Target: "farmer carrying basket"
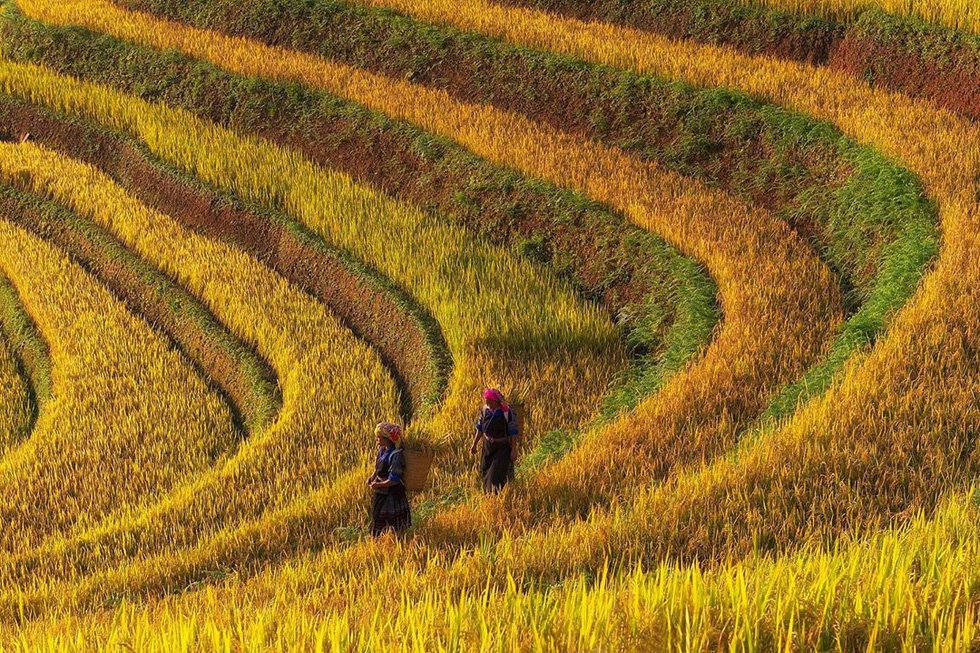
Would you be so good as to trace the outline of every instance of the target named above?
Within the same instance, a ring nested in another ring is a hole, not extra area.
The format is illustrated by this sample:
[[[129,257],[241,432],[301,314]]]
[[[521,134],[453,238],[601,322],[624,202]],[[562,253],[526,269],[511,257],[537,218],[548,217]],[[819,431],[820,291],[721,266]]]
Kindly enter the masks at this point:
[[[411,512],[403,476],[405,472],[405,458],[403,450],[404,439],[401,427],[384,421],[376,426],[375,437],[378,448],[375,471],[368,479],[368,485],[373,490],[371,534],[378,537],[388,531],[402,532],[411,526]]]

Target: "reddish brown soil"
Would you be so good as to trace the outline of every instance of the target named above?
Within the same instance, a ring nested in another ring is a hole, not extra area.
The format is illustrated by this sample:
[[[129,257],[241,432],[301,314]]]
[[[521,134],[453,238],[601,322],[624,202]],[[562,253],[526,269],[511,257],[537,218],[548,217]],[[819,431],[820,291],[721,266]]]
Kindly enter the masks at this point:
[[[980,119],[980,57],[977,52],[961,48],[953,50],[949,57],[941,60],[913,52],[896,44],[870,38],[862,38],[849,33],[829,63],[831,67],[869,81],[875,85],[918,98],[926,99],[940,106],[972,119]]]
[[[131,193],[145,203],[173,217],[194,231],[232,244],[251,254],[294,284],[324,303],[357,335],[375,347],[402,389],[404,417],[409,417],[422,401],[434,395],[440,383],[426,334],[416,318],[406,311],[391,294],[354,272],[337,257],[317,246],[314,239],[272,218],[238,208],[217,194],[199,187],[194,187],[162,170],[131,145],[88,126],[59,119],[34,108],[11,102],[1,102],[0,130],[13,135],[30,133],[33,140],[99,167],[122,184]]]
[[[793,29],[793,17],[775,24],[765,19],[762,13],[752,14],[737,6],[712,5],[713,19],[706,24],[704,10],[682,0],[668,4],[659,4],[647,11],[630,9],[622,0],[598,0],[587,2],[580,0],[496,0],[499,4],[518,7],[539,9],[585,21],[612,22],[678,39],[692,39],[735,48],[746,53],[772,56],[817,65],[823,64],[831,58],[844,30],[823,22],[818,30],[814,24],[808,29]]]
[[[535,7],[587,21],[608,21],[672,38],[726,45],[745,53],[828,66],[866,80],[877,86],[929,101],[972,119],[980,119],[980,53],[975,47],[951,46],[940,32],[934,37],[939,47],[934,48],[926,40],[904,44],[899,41],[905,37],[866,37],[858,35],[856,29],[844,27],[810,34],[802,22],[789,29],[773,29],[758,21],[732,16],[718,19],[708,32],[699,22],[700,18],[681,1],[675,7],[652,15],[624,9],[618,0],[602,0],[587,3],[580,0],[496,0],[501,4],[520,7]],[[721,6],[713,8],[719,15],[731,11]],[[929,55],[930,51],[943,52],[943,55]]]

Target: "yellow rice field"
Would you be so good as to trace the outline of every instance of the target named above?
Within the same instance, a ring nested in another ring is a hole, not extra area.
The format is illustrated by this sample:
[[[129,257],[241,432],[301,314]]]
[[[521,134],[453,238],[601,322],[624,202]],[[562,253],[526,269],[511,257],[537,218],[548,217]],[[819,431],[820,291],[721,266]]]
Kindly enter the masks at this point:
[[[581,23],[532,12],[509,10],[480,2],[468,3],[465,11],[436,2],[420,7],[408,0],[382,1],[424,14],[428,20],[446,21],[502,36],[530,46],[556,49],[592,60],[678,78],[704,86],[731,86],[831,122],[860,142],[868,143],[901,161],[920,176],[939,207],[944,238],[941,257],[914,300],[901,313],[887,336],[866,359],[853,362],[840,386],[798,413],[793,421],[737,461],[724,461],[715,468],[678,481],[708,506],[718,506],[717,492],[745,508],[763,504],[775,488],[783,487],[786,510],[806,505],[814,526],[779,524],[795,535],[838,522],[860,522],[880,513],[859,498],[866,492],[885,506],[895,500],[895,513],[926,498],[963,471],[953,459],[968,442],[978,415],[974,400],[975,378],[967,344],[976,330],[969,308],[976,285],[970,275],[979,271],[972,251],[976,243],[974,228],[980,211],[975,190],[980,164],[977,129],[969,121],[903,96],[873,89],[842,74],[787,62],[747,57],[709,46],[684,44],[607,25]],[[807,474],[803,461],[843,477],[829,485],[816,482],[823,474]],[[662,499],[677,506],[677,493],[673,487]],[[914,450],[926,446],[931,452],[920,460]],[[891,479],[888,493],[880,493],[882,479]],[[665,531],[679,525],[668,521]]]
[[[6,449],[16,440],[21,431],[27,427],[31,417],[31,409],[27,383],[18,368],[16,359],[6,342],[0,340],[0,444],[0,448]]]
[[[142,551],[149,554],[159,548],[177,545],[187,540],[192,544],[202,537],[204,559],[238,557],[237,551],[219,543],[207,543],[207,536],[221,530],[217,527],[227,520],[231,538],[249,537],[253,531],[268,537],[277,530],[259,521],[253,527],[246,523],[237,526],[235,520],[254,513],[261,505],[272,524],[299,522],[302,516],[326,511],[324,507],[352,506],[361,486],[348,475],[340,475],[335,493],[326,488],[307,497],[297,493],[308,483],[320,484],[320,476],[336,476],[339,469],[322,466],[342,454],[299,448],[302,444],[301,434],[322,433],[325,428],[310,419],[323,419],[325,423],[338,420],[337,415],[323,414],[323,405],[309,403],[318,389],[328,383],[322,378],[296,377],[299,368],[310,367],[310,374],[329,374],[328,359],[313,357],[320,347],[330,347],[325,351],[337,351],[333,338],[304,336],[299,332],[278,333],[283,325],[269,323],[270,332],[256,331],[256,315],[247,310],[245,290],[260,287],[258,280],[241,287],[243,258],[229,269],[237,271],[222,286],[213,265],[205,265],[199,270],[194,261],[224,260],[232,256],[232,252],[208,249],[183,254],[184,259],[175,258],[179,254],[159,252],[159,243],[192,243],[193,239],[171,222],[166,227],[153,225],[163,219],[135,207],[105,180],[93,180],[84,169],[72,169],[55,157],[44,164],[20,154],[24,148],[11,146],[6,151],[7,178],[14,184],[26,174],[35,176],[31,190],[47,194],[110,228],[117,236],[139,250],[144,257],[171,271],[189,287],[195,289],[218,316],[226,319],[238,333],[246,334],[271,361],[284,380],[284,410],[277,425],[279,433],[262,434],[271,441],[230,461],[226,469],[204,477],[184,491],[174,493],[157,509],[149,510],[135,519],[121,519],[96,528],[73,543],[53,542],[49,550],[59,551],[72,565],[40,551],[12,559],[8,571],[18,578],[27,570],[36,570],[34,560],[43,559],[54,576],[69,573],[80,566],[92,566],[113,558],[111,543],[138,542]],[[12,90],[19,87],[25,95],[32,89],[70,90],[71,86],[43,73],[11,66],[8,70]],[[359,401],[377,402],[383,392],[366,385],[349,388],[352,395],[336,404],[344,407],[343,416],[369,426],[373,418],[351,409]],[[275,470],[289,471],[288,460],[303,462],[298,476],[286,476],[282,482],[255,487],[256,497],[250,497],[233,488],[240,483],[248,483],[258,476],[266,478]],[[393,399],[367,404],[371,415],[394,415]],[[476,367],[478,352],[473,363],[458,361],[455,378],[463,378],[459,385],[475,383],[465,378],[466,363],[485,371],[488,367],[487,362]],[[553,374],[568,373],[567,367],[555,368],[545,359],[538,368],[537,379],[549,380],[549,367]],[[273,152],[224,134],[224,138],[249,152]],[[352,359],[337,359],[336,376],[354,369]],[[350,512],[327,517],[328,521],[339,525],[356,518]],[[129,105],[132,116],[146,107],[134,101],[117,105],[121,115]],[[62,170],[46,183],[38,178],[45,170]],[[275,293],[271,288],[262,292],[263,306],[268,306]],[[291,343],[286,353],[272,347],[277,343]],[[607,362],[591,366],[592,373],[602,373]],[[284,309],[276,322],[283,322],[292,311]],[[194,124],[188,117],[179,135],[186,135],[188,125]],[[83,194],[85,187],[98,190],[91,197]],[[309,466],[309,455],[320,461],[316,467]],[[174,117],[172,113],[157,108],[158,115]],[[114,208],[108,212],[98,207],[107,202]],[[326,320],[321,318],[305,318],[315,324]],[[225,507],[217,497],[232,501]],[[93,551],[89,548],[94,541],[101,545]],[[375,373],[358,375],[370,380]],[[254,459],[255,469],[249,467],[249,458]],[[295,425],[282,424],[289,417]],[[257,274],[262,268],[253,262]],[[283,502],[281,509],[276,509],[279,501]]]
[[[82,529],[113,513],[145,507],[184,481],[209,468],[215,455],[233,445],[230,419],[217,398],[208,393],[203,381],[153,334],[148,325],[133,316],[55,250],[7,224],[4,269],[51,345],[55,396],[37,422],[29,439],[6,454],[2,469],[5,503],[4,552],[23,551],[37,545],[46,537]],[[78,470],[100,468],[104,486],[88,483]],[[133,384],[153,390],[154,401],[139,401],[131,391]],[[178,439],[165,426],[175,419],[184,425]],[[171,387],[187,388],[187,393],[169,393]],[[110,463],[105,457],[112,453],[118,456]]]
[[[0,220],[0,266],[51,348],[53,399],[43,405],[31,435],[0,458],[0,648],[14,650],[265,651],[931,650],[970,651],[979,647],[976,433],[980,432],[980,240],[980,129],[971,120],[906,93],[882,89],[838,71],[480,0],[363,0],[358,6],[395,10],[438,29],[458,28],[535,50],[702,87],[731,89],[825,123],[912,171],[939,212],[941,252],[881,338],[854,354],[826,392],[745,438],[777,392],[820,362],[847,316],[838,276],[784,217],[613,146],[581,138],[492,106],[467,103],[451,93],[312,55],[124,9],[106,0],[16,0],[27,17],[47,24],[80,27],[152,48],[174,50],[236,73],[328,92],[461,145],[486,160],[601,201],[703,264],[717,284],[723,316],[708,347],[639,406],[610,420],[597,419],[600,402],[628,363],[629,352],[614,322],[550,271],[336,171],[319,167],[295,151],[155,102],[52,72],[41,65],[0,61],[0,93],[132,138],[158,159],[228,193],[289,215],[323,239],[369,265],[425,306],[444,334],[454,361],[446,397],[407,432],[440,453],[429,489],[412,497],[416,523],[403,538],[364,536],[373,426],[398,414],[398,389],[370,344],[353,337],[322,305],[247,255],[142,204],[100,170],[34,143],[0,142],[0,183],[54,202],[101,226],[202,301],[221,323],[267,358],[280,379],[284,408],[269,428],[236,443],[227,410],[202,379],[155,331],[44,240]],[[492,384],[531,407],[531,443],[545,441],[550,429],[582,430],[568,454],[521,474],[501,495],[483,497],[467,453],[481,389]],[[0,429],[26,420],[26,398],[12,356],[0,345]],[[969,6],[882,6],[971,31]],[[850,12],[858,5],[772,2],[788,10]]]
[[[147,39],[155,47],[180,49],[240,72],[300,81],[315,87],[322,87],[457,140],[483,156],[576,189],[622,210],[637,224],[660,233],[706,265],[717,281],[726,321],[700,364],[685,372],[655,398],[655,404],[642,407],[639,419],[651,424],[666,424],[670,414],[687,414],[689,419],[652,438],[664,444],[648,454],[655,460],[646,462],[634,455],[627,443],[637,422],[628,420],[616,430],[607,430],[567,461],[570,467],[583,469],[582,460],[603,461],[591,477],[560,467],[544,478],[563,478],[562,487],[544,487],[540,494],[579,504],[624,487],[622,482],[643,474],[663,475],[673,462],[709,458],[728,447],[741,427],[764,408],[765,397],[778,385],[793,379],[820,354],[841,318],[837,291],[830,273],[782,223],[750,211],[723,195],[637,161],[618,151],[571,138],[491,108],[457,103],[445,94],[351,70],[323,60],[161,22],[137,14],[120,12],[109,3],[46,4],[35,16],[51,22],[79,24],[129,39]],[[24,9],[29,14],[39,8],[26,2]],[[505,142],[496,137],[504,132],[513,136]]]
[[[282,503],[295,500],[317,484],[319,476],[342,476],[355,461],[342,447],[343,434],[378,415],[396,414],[395,387],[369,349],[353,340],[320,306],[247,257],[186,232],[166,217],[145,209],[94,171],[28,144],[5,146],[0,154],[0,174],[13,184],[30,177],[29,190],[49,196],[106,227],[150,261],[159,265],[201,296],[218,317],[255,344],[279,372],[285,403],[280,419],[208,474],[200,474],[181,492],[171,492],[158,508],[143,507],[137,520],[122,518],[95,531],[139,530],[143,546],[174,546],[193,533],[205,533],[223,524],[256,517]],[[331,387],[330,379],[351,372],[352,381],[333,387],[334,405],[314,400],[320,388]],[[255,292],[262,296],[262,305],[254,304]]]

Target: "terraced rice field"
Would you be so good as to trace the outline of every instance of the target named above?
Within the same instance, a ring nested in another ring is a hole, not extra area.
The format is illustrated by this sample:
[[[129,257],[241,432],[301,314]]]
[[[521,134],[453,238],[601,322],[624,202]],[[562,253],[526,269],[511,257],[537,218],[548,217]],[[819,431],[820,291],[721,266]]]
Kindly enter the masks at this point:
[[[266,651],[980,650],[980,129],[980,15],[971,3],[820,0],[276,0],[1,0],[0,5],[0,639],[0,650]],[[437,454],[426,490],[411,495],[414,525],[403,537],[367,535],[374,426],[382,420],[405,424],[409,443]],[[484,496],[469,449],[483,388],[496,387],[525,407],[524,439],[514,481],[499,495]]]

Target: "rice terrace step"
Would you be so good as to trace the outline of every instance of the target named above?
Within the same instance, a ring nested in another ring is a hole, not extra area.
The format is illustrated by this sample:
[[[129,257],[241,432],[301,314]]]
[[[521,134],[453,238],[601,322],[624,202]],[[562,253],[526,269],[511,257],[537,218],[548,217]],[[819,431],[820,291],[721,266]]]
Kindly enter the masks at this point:
[[[0,0],[0,651],[977,651],[980,636],[980,4],[960,0]]]

